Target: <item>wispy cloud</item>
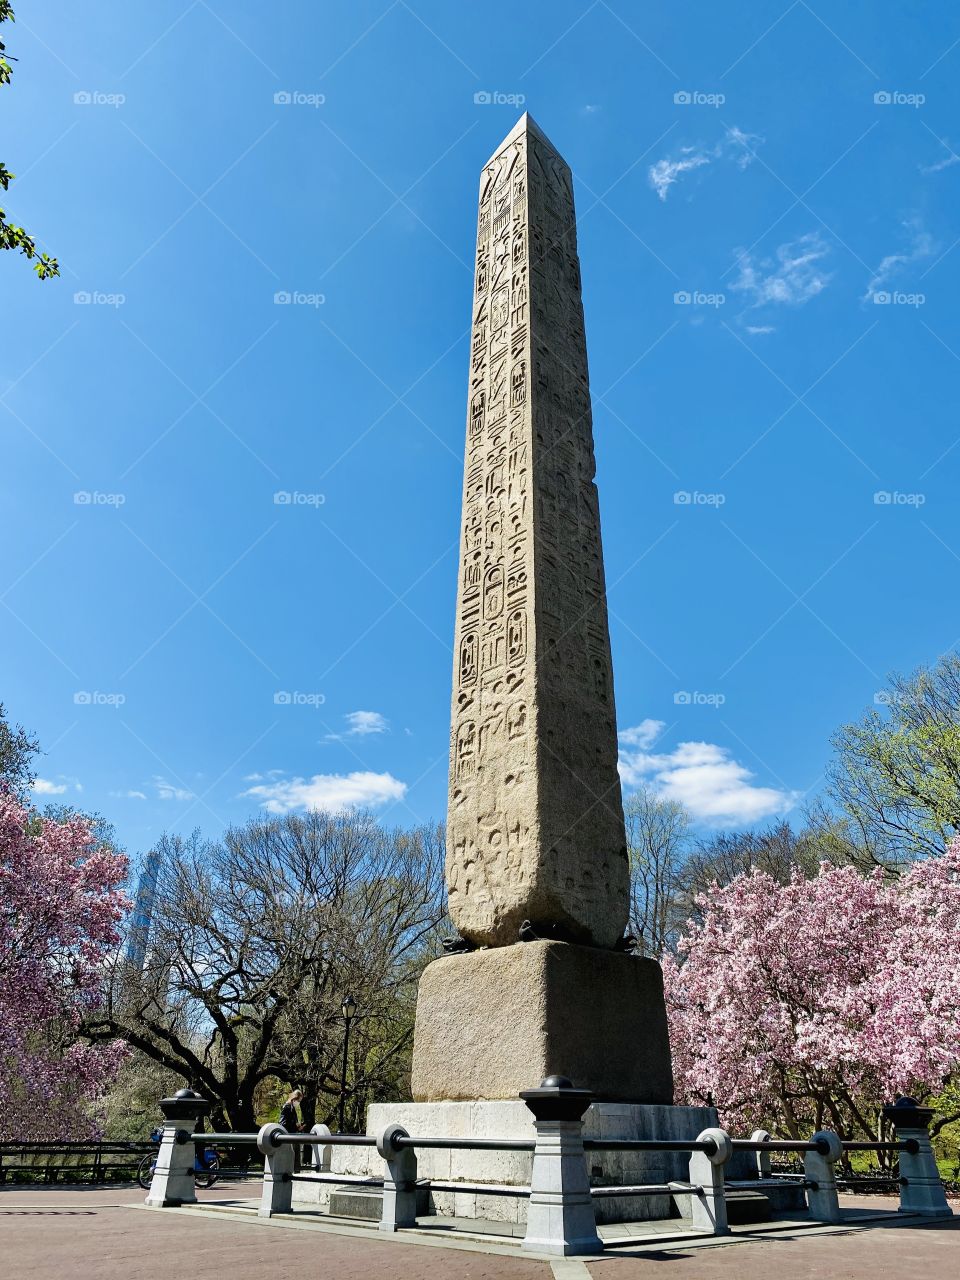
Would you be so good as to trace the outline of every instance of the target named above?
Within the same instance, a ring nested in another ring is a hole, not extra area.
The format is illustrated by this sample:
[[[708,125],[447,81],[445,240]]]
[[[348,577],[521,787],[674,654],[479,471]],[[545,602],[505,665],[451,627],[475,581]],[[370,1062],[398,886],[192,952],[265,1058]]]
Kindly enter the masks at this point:
[[[109,792],[109,795],[114,798],[146,800],[147,796],[145,792],[135,789],[128,789],[126,790],[114,790]]]
[[[881,288],[885,284],[904,267],[931,256],[935,251],[936,245],[932,235],[924,228],[919,215],[913,215],[903,221],[902,226],[906,236],[907,244],[901,252],[889,254],[883,258],[870,280],[862,300],[870,301]]]
[[[163,801],[174,801],[183,802],[194,798],[194,793],[188,789],[177,786],[159,775],[154,777],[153,782],[158,798]]]
[[[284,814],[296,811],[315,810],[335,812],[374,807],[404,798],[408,786],[388,773],[358,771],[346,775],[334,774],[318,774],[306,779],[299,777],[256,785],[243,792],[243,796],[253,798],[269,813]]]
[[[622,731],[619,735],[621,745],[619,769],[622,782],[627,787],[645,785],[664,798],[681,802],[696,821],[709,826],[744,825],[786,813],[796,802],[801,793],[755,785],[753,773],[732,757],[727,748],[706,742],[681,742],[670,752],[653,753],[648,750],[665,727],[661,721],[645,720],[639,726]]]
[[[756,144],[762,143],[763,139],[733,126],[727,129],[720,141],[710,148],[701,144],[685,145],[671,155],[656,162],[648,168],[649,185],[655,190],[661,201],[666,201],[670,189],[682,175],[720,160],[730,160],[742,171],[753,161]]]
[[[756,157],[755,153],[756,145],[763,143],[764,139],[758,135],[749,134],[735,126],[731,126],[727,130],[723,140],[718,149],[718,154],[732,159],[738,168],[742,170],[746,169]]]
[[[776,327],[769,325],[745,325],[746,333],[753,335],[765,335],[776,331]]]
[[[712,160],[709,153],[698,151],[693,147],[683,147],[674,159],[665,158],[658,161],[649,168],[649,182],[662,201],[666,201],[669,190],[682,174],[709,164]]]
[[[754,259],[748,251],[736,251],[740,273],[731,288],[745,295],[750,309],[773,305],[801,306],[822,292],[832,277],[822,266],[830,251],[830,246],[818,232],[811,232],[795,240],[779,245],[772,257]],[[755,326],[754,332],[768,332],[771,326]]]
[[[948,154],[939,161],[929,165],[919,165],[918,167],[921,173],[927,175],[934,174],[960,163],[960,156],[952,148],[946,138],[941,140],[942,145]]]
[[[389,730],[389,722],[380,712],[359,710],[348,713],[343,717],[348,727],[341,733],[331,733],[326,735],[327,741],[337,741],[349,737],[375,735],[384,733]]]

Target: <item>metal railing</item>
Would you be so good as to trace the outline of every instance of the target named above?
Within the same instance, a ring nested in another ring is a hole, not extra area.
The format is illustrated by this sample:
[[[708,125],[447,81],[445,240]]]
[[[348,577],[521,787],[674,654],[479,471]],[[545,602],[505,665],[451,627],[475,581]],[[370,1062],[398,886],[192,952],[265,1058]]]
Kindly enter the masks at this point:
[[[547,1253],[596,1253],[604,1248],[596,1229],[595,1203],[609,1198],[671,1197],[695,1230],[719,1236],[728,1233],[726,1193],[739,1190],[803,1192],[811,1220],[828,1223],[841,1221],[835,1165],[849,1152],[871,1151],[899,1157],[897,1180],[902,1211],[932,1217],[950,1215],[927,1133],[928,1112],[906,1099],[885,1111],[898,1136],[891,1142],[845,1142],[829,1130],[816,1133],[808,1140],[777,1140],[761,1129],[746,1139],[734,1139],[721,1128],[710,1128],[689,1139],[584,1138],[582,1121],[591,1096],[555,1078],[521,1096],[534,1115],[535,1139],[414,1136],[395,1123],[374,1134],[333,1134],[321,1124],[308,1133],[288,1133],[278,1124],[264,1125],[257,1134],[203,1133],[181,1123],[200,1119],[206,1104],[194,1095],[164,1100],[165,1131],[147,1204],[157,1207],[196,1202],[193,1184],[193,1150],[196,1143],[256,1147],[265,1160],[259,1214],[262,1218],[293,1212],[293,1185],[307,1181],[382,1191],[381,1231],[394,1231],[417,1226],[417,1200],[426,1192],[515,1198],[528,1201],[524,1248]],[[417,1151],[514,1152],[532,1154],[530,1184],[520,1185],[418,1176]],[[690,1156],[686,1178],[646,1184],[590,1185],[588,1152],[680,1153]],[[384,1164],[383,1177],[338,1173],[331,1168],[334,1148],[374,1148]],[[756,1155],[756,1173],[749,1177],[727,1178],[727,1166],[735,1153]],[[770,1162],[773,1155],[803,1157],[803,1172],[774,1173]],[[294,1171],[295,1146],[312,1148],[314,1168],[308,1174]]]
[[[92,1184],[106,1183],[110,1181],[135,1182],[137,1169],[145,1153],[156,1151],[156,1144],[148,1141],[71,1141],[0,1142],[0,1186],[12,1182],[53,1184],[70,1179]]]

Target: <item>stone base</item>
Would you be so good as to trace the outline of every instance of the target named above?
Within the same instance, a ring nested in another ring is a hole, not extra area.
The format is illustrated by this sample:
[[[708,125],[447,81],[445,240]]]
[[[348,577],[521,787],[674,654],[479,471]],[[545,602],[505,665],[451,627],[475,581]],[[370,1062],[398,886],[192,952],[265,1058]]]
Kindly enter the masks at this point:
[[[504,1101],[373,1104],[368,1111],[367,1133],[375,1134],[389,1123],[401,1123],[413,1136],[436,1137],[534,1138],[533,1115],[522,1101]],[[608,1102],[592,1104],[585,1116],[584,1138],[628,1138],[691,1139],[718,1122],[714,1108],[655,1106]],[[484,1150],[472,1151],[425,1149],[418,1151],[418,1179],[530,1186],[532,1152]],[[688,1179],[689,1156],[682,1152],[640,1152],[600,1151],[588,1153],[592,1185],[658,1184]],[[481,1194],[431,1191],[426,1212],[440,1216],[523,1224],[526,1220],[526,1199]],[[594,1201],[599,1223],[678,1218],[689,1209],[688,1197],[648,1196],[627,1198],[607,1197]],[[382,1178],[384,1165],[375,1149],[333,1146],[331,1173]],[[293,1203],[331,1210],[331,1199],[339,1195],[335,1184],[297,1180],[293,1187]]]
[[[339,1186],[328,1184],[329,1196],[327,1208],[330,1215],[379,1222],[382,1218],[384,1193],[382,1188],[355,1185]],[[417,1214],[425,1216],[431,1213],[428,1191],[425,1187],[417,1190]]]
[[[536,941],[448,956],[431,963],[422,974],[418,995],[412,1073],[412,1093],[417,1102],[516,1100],[522,1090],[537,1087],[543,1078],[554,1073],[568,1077],[577,1087],[590,1089],[599,1100],[672,1105],[673,1084],[661,968],[655,960],[557,941]]]

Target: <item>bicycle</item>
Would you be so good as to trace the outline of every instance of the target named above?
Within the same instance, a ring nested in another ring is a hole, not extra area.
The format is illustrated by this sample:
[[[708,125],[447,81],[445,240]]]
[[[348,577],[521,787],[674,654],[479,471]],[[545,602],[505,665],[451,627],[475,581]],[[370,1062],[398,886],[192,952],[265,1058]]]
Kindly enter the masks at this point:
[[[219,1155],[214,1147],[206,1146],[200,1151],[195,1150],[194,1171],[195,1186],[209,1190],[218,1180],[220,1166]],[[147,1153],[142,1159],[137,1170],[137,1182],[142,1189],[149,1190],[157,1163],[157,1154]],[[154,1129],[149,1138],[159,1146],[162,1136],[162,1129]]]

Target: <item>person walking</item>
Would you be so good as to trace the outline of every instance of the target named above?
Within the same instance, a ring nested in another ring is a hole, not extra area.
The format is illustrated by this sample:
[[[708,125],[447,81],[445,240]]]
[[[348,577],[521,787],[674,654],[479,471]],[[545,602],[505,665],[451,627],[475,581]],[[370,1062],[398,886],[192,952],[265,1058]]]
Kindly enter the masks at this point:
[[[302,1126],[300,1116],[297,1110],[297,1106],[302,1100],[303,1095],[301,1090],[295,1089],[290,1093],[280,1109],[278,1121],[288,1133],[298,1133],[302,1131]],[[301,1172],[301,1157],[302,1149],[300,1144],[294,1144],[294,1172]]]

